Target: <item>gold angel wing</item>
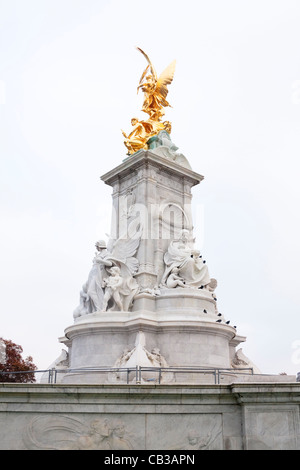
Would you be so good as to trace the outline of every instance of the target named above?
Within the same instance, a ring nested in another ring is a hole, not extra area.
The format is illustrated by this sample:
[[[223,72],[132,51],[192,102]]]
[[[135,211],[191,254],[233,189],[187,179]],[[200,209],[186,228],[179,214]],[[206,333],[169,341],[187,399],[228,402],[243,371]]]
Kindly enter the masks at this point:
[[[165,98],[167,98],[166,97],[168,93],[167,85],[171,84],[172,81],[174,76],[176,63],[176,60],[175,60],[163,71],[158,79],[156,87],[156,91]]]
[[[144,56],[146,59],[150,67],[151,71],[152,74],[155,79],[156,81],[157,79],[157,75],[155,70],[148,56],[141,48],[137,47],[136,47]],[[148,69],[148,67],[147,67],[144,72],[140,81],[141,84],[141,81],[144,77]]]

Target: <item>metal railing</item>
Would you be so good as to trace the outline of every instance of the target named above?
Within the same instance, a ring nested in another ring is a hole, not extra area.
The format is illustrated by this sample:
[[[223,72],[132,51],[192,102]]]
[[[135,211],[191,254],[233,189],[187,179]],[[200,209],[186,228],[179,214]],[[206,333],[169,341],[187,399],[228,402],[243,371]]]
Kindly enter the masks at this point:
[[[39,374],[43,374],[43,383],[54,384],[58,383],[59,374],[98,374],[114,374],[106,383],[111,384],[124,383],[129,384],[129,383],[142,384],[153,382],[160,385],[167,374],[173,374],[174,380],[169,381],[173,383],[195,383],[195,374],[211,375],[213,379],[214,384],[220,384],[222,376],[235,375],[241,374],[254,375],[253,368],[241,368],[237,369],[229,368],[208,368],[193,366],[189,367],[185,366],[181,367],[148,367],[138,366],[130,368],[110,367],[101,367],[72,368],[64,369],[58,369],[54,368],[42,370],[35,370],[8,372],[0,371],[0,382],[8,382],[4,377],[8,375],[11,376],[15,374],[31,374],[35,376]],[[187,377],[186,381],[175,381],[178,374]],[[190,378],[193,373],[192,381],[187,380]],[[123,377],[123,382],[121,381],[120,377]],[[17,380],[13,380],[10,382],[17,382]],[[150,377],[151,373],[155,376]]]

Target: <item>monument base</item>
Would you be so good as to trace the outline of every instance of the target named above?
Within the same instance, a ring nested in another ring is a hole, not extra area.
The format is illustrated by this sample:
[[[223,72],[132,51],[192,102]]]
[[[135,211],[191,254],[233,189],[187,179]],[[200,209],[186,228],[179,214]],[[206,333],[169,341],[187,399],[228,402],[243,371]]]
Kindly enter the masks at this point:
[[[138,367],[157,367],[232,368],[231,364],[235,348],[244,338],[237,339],[235,328],[225,323],[223,318],[217,315],[214,309],[214,305],[205,293],[190,290],[185,297],[175,290],[162,295],[156,299],[157,307],[155,311],[145,310],[137,310],[130,312],[120,312],[116,311],[95,313],[82,316],[71,326],[65,329],[65,337],[60,340],[69,347],[69,352],[69,371],[63,379],[63,383],[104,383],[115,382],[111,375],[105,373],[105,368]],[[178,374],[168,375],[170,381],[197,382],[203,380],[196,374],[182,377]],[[139,294],[135,304],[140,302],[145,306],[148,301],[154,301],[150,294]],[[102,369],[97,375],[96,367]]]
[[[158,386],[150,385],[121,386],[103,385],[53,385],[31,384],[0,384],[0,450],[105,450],[111,454],[112,450],[136,450],[147,449],[152,451],[179,450],[193,451],[202,450],[299,450],[299,425],[300,383],[288,384],[257,383],[247,384],[236,383],[232,385],[181,386],[175,385]]]

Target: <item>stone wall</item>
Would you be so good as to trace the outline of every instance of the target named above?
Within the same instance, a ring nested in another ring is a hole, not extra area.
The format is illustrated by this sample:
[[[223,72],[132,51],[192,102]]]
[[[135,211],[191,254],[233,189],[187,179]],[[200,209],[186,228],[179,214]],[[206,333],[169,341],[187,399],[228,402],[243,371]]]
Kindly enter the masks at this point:
[[[190,386],[168,385],[96,385],[0,384],[0,448],[4,450],[35,449],[59,449],[63,450],[74,449],[137,450],[143,449],[154,450],[241,450],[246,449],[293,450],[300,449],[299,432],[300,383],[258,383],[242,384],[236,383],[229,385],[198,385]]]

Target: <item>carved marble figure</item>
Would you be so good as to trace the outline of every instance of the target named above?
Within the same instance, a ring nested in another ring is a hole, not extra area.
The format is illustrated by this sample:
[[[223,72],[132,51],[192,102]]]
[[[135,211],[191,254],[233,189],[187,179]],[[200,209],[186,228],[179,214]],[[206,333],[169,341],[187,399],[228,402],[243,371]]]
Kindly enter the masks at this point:
[[[152,369],[151,374],[153,381],[153,372],[156,380],[158,377],[159,369],[156,374],[155,368],[170,368],[165,358],[161,354],[159,348],[153,348],[151,352],[146,349],[145,338],[145,334],[141,331],[137,333],[134,348],[131,350],[125,349],[120,357],[115,361],[113,368],[116,369],[120,368],[120,370],[116,370],[109,375],[109,382],[116,382],[122,380],[122,372],[123,374],[123,380],[127,379],[124,372],[125,369],[135,368],[137,365],[143,367]],[[163,371],[161,375],[161,383],[166,383],[174,380],[174,374],[169,371]],[[142,374],[141,379],[143,383],[147,383]],[[134,383],[136,381],[136,377],[133,380]]]
[[[112,262],[107,259],[108,253],[105,241],[100,240],[95,243],[96,251],[93,261],[93,265],[88,277],[88,281],[84,284],[80,294],[80,303],[73,313],[75,319],[83,315],[99,311],[101,311],[104,296],[103,285],[103,280],[107,275],[105,267],[112,267]]]
[[[123,279],[120,274],[120,270],[116,265],[109,270],[110,276],[103,280],[103,286],[105,290],[103,301],[102,312],[106,312],[109,300],[113,300],[118,308],[122,311],[123,309],[123,304],[121,298],[121,291],[123,283]]]
[[[134,235],[121,236],[117,241],[111,240],[108,246],[109,253],[106,259],[112,263],[112,265],[119,269],[113,271],[113,279],[106,279],[105,284],[115,283],[117,288],[114,290],[113,305],[104,305],[105,308],[109,310],[121,310],[128,311],[132,305],[133,299],[139,290],[139,286],[134,276],[137,273],[139,265],[138,259],[134,256],[139,246],[141,234],[141,230]],[[128,232],[130,235],[130,227]],[[112,274],[111,272],[107,274]]]
[[[80,292],[80,302],[76,309],[74,311],[73,315],[74,319],[87,314],[90,313],[89,310],[89,296],[87,292],[88,283],[87,282],[82,286],[82,290]]]
[[[181,287],[186,287],[186,285],[183,278],[178,275],[179,271],[179,269],[178,267],[174,267],[167,278],[166,283],[168,288],[174,288],[178,286]]]
[[[97,251],[93,260],[93,266],[91,270],[86,283],[84,284],[80,293],[80,303],[73,313],[74,319],[86,314],[110,310],[129,310],[132,304],[133,298],[140,288],[133,276],[137,272],[139,264],[138,260],[134,256],[140,243],[141,231],[131,234],[130,224],[125,235],[116,240],[110,239],[107,248],[105,242],[101,240],[96,243]]]
[[[184,450],[204,450],[208,448],[212,437],[209,433],[208,435],[204,437],[200,437],[198,432],[195,430],[191,430],[188,432],[187,439],[187,443],[184,447],[183,445]]]
[[[112,428],[112,431],[110,443],[111,448],[115,450],[132,450],[133,448],[132,444],[131,444],[130,440],[126,434],[126,429],[123,421],[118,419],[118,420],[114,421]]]
[[[169,369],[169,366],[165,358],[160,352],[159,348],[153,348],[150,353],[146,350],[146,352],[147,356],[151,362],[152,362],[154,367],[158,367],[164,369]],[[161,372],[161,378],[160,383],[169,383],[174,381],[175,379],[174,373],[169,370],[170,371],[165,371],[167,370]]]
[[[232,368],[237,369],[243,369],[247,368],[252,369],[254,374],[259,374],[261,373],[259,369],[257,367],[249,358],[245,356],[242,350],[242,348],[241,348],[236,351],[231,363]]]
[[[198,288],[207,286],[211,282],[207,266],[203,260],[199,251],[194,249],[194,243],[188,229],[182,229],[178,238],[171,241],[167,251],[164,256],[164,262],[166,266],[161,282],[162,285],[168,287],[168,278],[171,274],[174,268],[178,268],[178,274],[184,281],[185,287]]]
[[[125,423],[120,419],[95,418],[88,423],[83,422],[79,419],[63,415],[59,415],[54,417],[49,415],[45,416],[38,415],[30,421],[24,431],[23,439],[26,449],[49,450],[122,450],[133,449],[133,441],[134,435],[125,427]]]
[[[103,420],[96,419],[90,423],[90,427],[87,435],[83,435],[78,438],[71,447],[71,450],[107,450],[111,449],[109,442],[109,437],[111,433],[107,419]]]
[[[219,420],[217,416],[212,419],[211,424],[207,423],[204,429],[202,428],[188,428],[187,432],[186,441],[181,444],[181,445],[176,447],[176,449],[189,450],[193,450],[193,451],[213,449],[215,448],[215,444],[222,438],[222,425]]]

